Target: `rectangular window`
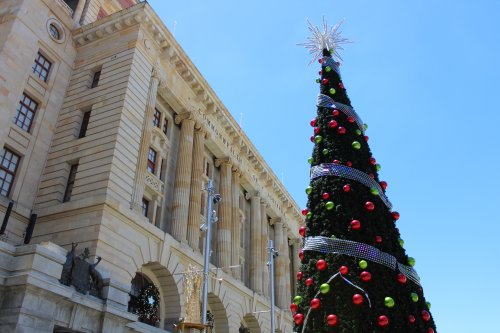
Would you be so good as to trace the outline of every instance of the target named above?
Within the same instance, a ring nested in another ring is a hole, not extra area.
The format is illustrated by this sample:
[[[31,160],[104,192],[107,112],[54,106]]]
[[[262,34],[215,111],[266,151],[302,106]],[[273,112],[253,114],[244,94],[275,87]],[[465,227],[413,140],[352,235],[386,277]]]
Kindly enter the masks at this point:
[[[142,199],[142,204],[141,206],[142,210],[142,214],[146,217],[148,217],[148,215],[149,201],[145,198]]]
[[[150,148],[148,154],[147,169],[150,173],[154,174],[156,169],[156,164],[157,152],[152,148]]]
[[[91,111],[88,111],[83,114],[83,117],[82,122],[78,138],[82,138],[86,136],[86,133],[88,126],[91,113]]]
[[[95,70],[93,77],[91,85],[91,88],[94,88],[98,86],[101,74],[101,70],[100,69],[96,71]]]
[[[32,69],[33,73],[45,82],[47,81],[51,66],[51,62],[46,59],[39,51],[38,53],[33,64]]]
[[[16,114],[14,118],[14,123],[19,127],[27,132],[30,132],[31,127],[34,117],[36,111],[39,105],[34,100],[24,93],[19,103],[19,105],[16,111]]]
[[[70,201],[75,181],[78,165],[79,164],[76,164],[71,166],[70,172],[69,174],[65,192],[63,200],[63,202],[67,202]]]
[[[164,119],[163,128],[163,132],[166,136],[167,135],[168,127],[168,119],[166,118]]]
[[[16,173],[20,158],[20,156],[16,154],[7,148],[3,148],[0,157],[0,195],[5,196],[9,196]]]
[[[153,121],[153,125],[158,128],[160,128],[161,118],[161,114],[159,110],[155,109],[155,111]]]

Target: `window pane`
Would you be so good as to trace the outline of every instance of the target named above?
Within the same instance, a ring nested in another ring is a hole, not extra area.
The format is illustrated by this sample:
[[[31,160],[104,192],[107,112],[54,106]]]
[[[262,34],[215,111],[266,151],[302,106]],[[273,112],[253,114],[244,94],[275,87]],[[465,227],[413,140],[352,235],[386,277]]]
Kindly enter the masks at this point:
[[[48,76],[51,66],[51,62],[49,62],[39,51],[36,57],[32,68],[33,72],[34,73],[45,82],[47,81]]]
[[[19,160],[19,156],[14,153],[7,148],[3,148],[1,153],[0,160],[1,161],[0,166],[0,195],[8,196],[11,189],[17,168]]]
[[[27,95],[23,94],[18,107],[14,118],[14,122],[17,126],[26,131],[29,132],[31,127],[32,121],[37,108],[38,104],[34,101]]]

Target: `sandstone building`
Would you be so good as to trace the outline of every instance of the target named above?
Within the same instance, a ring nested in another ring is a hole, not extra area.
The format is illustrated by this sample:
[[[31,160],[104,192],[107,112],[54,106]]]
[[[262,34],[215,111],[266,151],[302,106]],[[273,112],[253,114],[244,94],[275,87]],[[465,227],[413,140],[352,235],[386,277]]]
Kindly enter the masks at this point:
[[[199,226],[207,220],[205,185],[210,178],[223,199],[216,207],[218,218],[213,231],[213,249],[208,308],[214,316],[215,333],[238,332],[241,326],[253,332],[270,332],[266,239],[273,239],[281,254],[276,260],[276,280],[277,326],[279,332],[292,332],[292,320],[288,309],[298,265],[298,226],[302,219],[297,205],[148,3],[131,0],[1,0],[0,5],[0,220],[0,332],[172,332],[174,324],[187,315],[185,272],[202,269],[204,236]],[[59,281],[72,243],[77,243],[76,256],[88,247],[90,254],[89,263],[103,258],[96,268],[102,277],[101,295],[83,294]],[[158,321],[146,323],[140,321],[132,303],[145,282],[152,283],[159,293]]]

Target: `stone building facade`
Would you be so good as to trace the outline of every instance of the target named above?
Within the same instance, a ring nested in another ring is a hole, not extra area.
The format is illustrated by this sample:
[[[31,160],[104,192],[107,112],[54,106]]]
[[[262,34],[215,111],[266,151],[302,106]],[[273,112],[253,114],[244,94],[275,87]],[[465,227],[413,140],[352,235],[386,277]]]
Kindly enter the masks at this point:
[[[204,235],[199,226],[207,221],[205,186],[210,178],[223,199],[216,207],[219,222],[214,223],[209,290],[209,308],[214,317],[216,333],[233,333],[246,326],[251,332],[270,332],[269,278],[267,268],[267,239],[273,239],[280,253],[275,262],[276,317],[278,332],[292,332],[292,319],[288,310],[298,265],[299,237],[297,231],[302,218],[297,205],[148,3],[131,0],[3,0],[0,4],[0,187],[0,332],[171,332],[182,317],[186,317],[185,272],[202,269]],[[102,278],[102,297],[83,294],[59,281],[72,243],[78,243],[77,254],[88,248],[90,263],[102,258],[97,268]],[[145,280],[159,291],[158,321],[149,324],[141,322],[130,303]]]

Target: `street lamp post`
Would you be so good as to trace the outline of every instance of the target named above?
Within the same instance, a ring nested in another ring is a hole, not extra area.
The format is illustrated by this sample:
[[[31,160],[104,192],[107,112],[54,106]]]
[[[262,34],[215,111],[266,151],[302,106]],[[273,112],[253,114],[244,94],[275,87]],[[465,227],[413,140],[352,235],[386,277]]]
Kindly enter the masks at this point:
[[[276,329],[275,322],[275,298],[274,275],[274,259],[279,253],[274,250],[273,240],[269,239],[268,242],[268,260],[267,264],[269,267],[269,274],[270,284],[269,289],[270,293],[271,307],[270,313],[271,317],[271,333],[275,333]]]

